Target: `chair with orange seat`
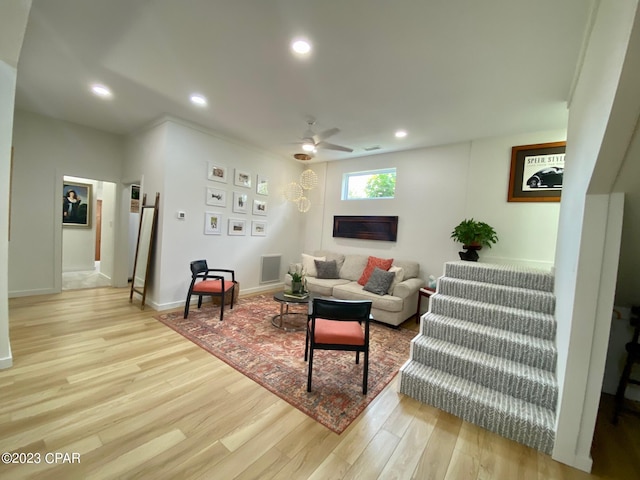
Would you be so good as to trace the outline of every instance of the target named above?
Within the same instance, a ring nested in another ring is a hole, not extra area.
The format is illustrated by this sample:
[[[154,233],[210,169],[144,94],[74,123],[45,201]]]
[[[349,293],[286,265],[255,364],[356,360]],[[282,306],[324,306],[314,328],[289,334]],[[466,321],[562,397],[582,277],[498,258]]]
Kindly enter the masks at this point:
[[[220,297],[221,308],[220,317],[220,321],[223,320],[225,297],[226,292],[230,292],[230,308],[233,309],[235,289],[237,284],[234,270],[224,269],[209,269],[206,260],[198,260],[190,263],[192,278],[185,303],[184,318],[187,318],[189,311],[191,295],[198,295],[198,309],[201,308],[203,296]]]
[[[356,364],[359,364],[360,351],[364,353],[363,377],[362,388],[363,394],[367,394],[368,379],[369,337],[372,301],[358,301],[315,298],[312,301],[312,310],[308,319],[305,349],[305,361],[309,361],[307,391],[311,391],[314,350],[333,350],[356,351]]]

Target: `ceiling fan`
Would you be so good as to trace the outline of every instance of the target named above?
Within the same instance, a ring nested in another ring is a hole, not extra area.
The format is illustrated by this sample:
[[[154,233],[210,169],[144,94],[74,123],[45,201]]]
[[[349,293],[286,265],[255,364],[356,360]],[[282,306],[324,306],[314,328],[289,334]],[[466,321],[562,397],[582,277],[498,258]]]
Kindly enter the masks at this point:
[[[315,119],[311,118],[307,121],[308,127],[302,138],[302,149],[308,154],[316,152],[318,148],[349,152],[353,152],[353,149],[346,147],[326,142],[325,139],[339,133],[339,128],[332,128],[318,134],[314,133],[312,129],[315,124]]]

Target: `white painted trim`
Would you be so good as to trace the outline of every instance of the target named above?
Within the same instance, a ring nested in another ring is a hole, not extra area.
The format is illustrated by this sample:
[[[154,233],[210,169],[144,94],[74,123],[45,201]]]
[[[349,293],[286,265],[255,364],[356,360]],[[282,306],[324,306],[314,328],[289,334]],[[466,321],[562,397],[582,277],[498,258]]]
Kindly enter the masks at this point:
[[[8,357],[0,358],[0,370],[5,369],[7,369],[13,366],[12,356],[10,351],[10,355]]]
[[[28,296],[32,296],[52,294],[61,293],[53,288],[48,288],[46,289],[25,290],[17,291],[8,291],[8,297],[11,298]]]

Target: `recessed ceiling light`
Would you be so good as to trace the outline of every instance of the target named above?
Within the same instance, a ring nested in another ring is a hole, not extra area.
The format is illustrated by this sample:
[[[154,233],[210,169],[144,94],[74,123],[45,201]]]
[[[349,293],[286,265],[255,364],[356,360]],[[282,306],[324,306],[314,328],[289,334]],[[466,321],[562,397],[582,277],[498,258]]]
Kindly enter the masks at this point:
[[[407,132],[404,130],[399,130],[395,132],[395,137],[398,138],[403,138],[407,136]]]
[[[97,96],[104,98],[108,98],[112,96],[112,94],[111,90],[107,87],[101,84],[95,84],[91,85],[91,92]]]
[[[291,46],[292,50],[296,53],[304,55],[309,53],[311,50],[311,45],[307,40],[301,39],[299,39],[292,42]]]
[[[206,106],[207,104],[207,100],[203,95],[197,94],[193,94],[190,96],[190,100],[194,105],[201,106]]]

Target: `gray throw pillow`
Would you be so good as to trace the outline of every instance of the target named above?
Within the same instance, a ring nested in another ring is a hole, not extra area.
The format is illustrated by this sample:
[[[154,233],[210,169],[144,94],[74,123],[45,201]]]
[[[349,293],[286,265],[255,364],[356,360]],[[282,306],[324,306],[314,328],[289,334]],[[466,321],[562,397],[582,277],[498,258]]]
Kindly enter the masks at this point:
[[[384,295],[388,292],[389,288],[395,277],[395,272],[390,272],[383,270],[376,266],[369,279],[362,289],[380,295]]]
[[[317,272],[317,278],[322,279],[338,279],[339,277],[337,268],[337,264],[335,260],[328,261],[324,261],[314,260]]]

